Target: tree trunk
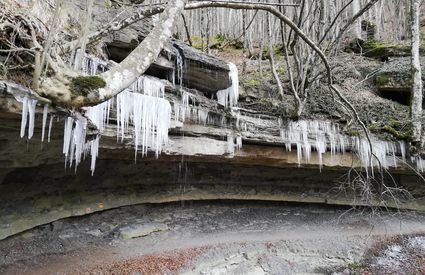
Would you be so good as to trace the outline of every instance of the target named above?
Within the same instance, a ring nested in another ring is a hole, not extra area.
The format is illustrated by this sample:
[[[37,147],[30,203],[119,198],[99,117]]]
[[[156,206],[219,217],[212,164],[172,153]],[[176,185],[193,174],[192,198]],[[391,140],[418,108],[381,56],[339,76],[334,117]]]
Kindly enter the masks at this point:
[[[281,81],[277,72],[276,69],[274,57],[273,40],[273,33],[272,31],[273,25],[271,21],[270,14],[268,14],[267,17],[267,22],[269,39],[268,41],[269,57],[270,65],[272,73],[278,87],[278,91],[280,95],[283,99],[284,93]]]
[[[413,131],[413,145],[420,146],[422,127],[421,119],[422,117],[422,102],[423,98],[422,91],[422,79],[420,59],[419,51],[420,45],[420,27],[419,23],[420,15],[420,0],[411,0],[412,8],[411,24],[412,48],[412,67],[413,79],[412,94],[411,111],[411,115]]]
[[[173,29],[186,4],[187,0],[170,1],[167,7],[161,15],[158,23],[151,32],[138,46],[131,54],[120,63],[98,76],[104,79],[106,83],[105,87],[93,92],[87,96],[73,94],[70,89],[70,84],[56,78],[47,78],[42,84],[40,95],[47,97],[57,104],[69,107],[78,107],[94,105],[101,103],[115,96],[136,81],[138,77],[144,73],[156,59],[160,53],[168,39],[171,37]]]

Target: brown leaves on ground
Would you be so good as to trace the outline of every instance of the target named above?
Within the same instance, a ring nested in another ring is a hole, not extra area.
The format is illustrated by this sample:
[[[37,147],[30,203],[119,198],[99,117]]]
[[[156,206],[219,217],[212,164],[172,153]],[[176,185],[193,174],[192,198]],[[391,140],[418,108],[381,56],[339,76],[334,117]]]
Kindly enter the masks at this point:
[[[183,250],[173,251],[165,253],[156,253],[143,256],[139,258],[118,261],[113,263],[97,266],[85,272],[81,274],[91,274],[95,275],[106,274],[147,274],[151,275],[174,274],[178,274],[178,271],[187,266],[196,258],[207,251],[209,247],[206,246],[198,248],[194,248]]]

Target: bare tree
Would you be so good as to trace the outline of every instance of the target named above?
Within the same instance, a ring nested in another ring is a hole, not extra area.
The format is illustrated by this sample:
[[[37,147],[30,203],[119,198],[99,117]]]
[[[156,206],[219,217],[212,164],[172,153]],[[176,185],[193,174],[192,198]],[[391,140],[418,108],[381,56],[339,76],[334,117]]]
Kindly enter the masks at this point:
[[[411,0],[411,4],[412,14],[411,19],[412,61],[412,69],[413,77],[412,94],[411,111],[411,115],[413,130],[413,140],[412,144],[416,146],[421,147],[422,128],[422,103],[423,99],[422,90],[422,77],[419,51],[420,45],[420,23],[419,25],[420,17],[420,0]]]
[[[50,77],[46,78],[43,82],[38,93],[49,98],[57,104],[65,106],[79,107],[99,104],[115,96],[133,83],[141,75],[146,71],[158,56],[164,45],[171,36],[177,18],[180,17],[187,0],[176,0],[169,3],[162,13],[159,22],[144,40],[124,60],[99,76],[105,81],[105,87],[93,92],[88,96],[80,95],[74,96],[70,89],[70,81],[77,76],[75,73],[67,72],[67,78]]]

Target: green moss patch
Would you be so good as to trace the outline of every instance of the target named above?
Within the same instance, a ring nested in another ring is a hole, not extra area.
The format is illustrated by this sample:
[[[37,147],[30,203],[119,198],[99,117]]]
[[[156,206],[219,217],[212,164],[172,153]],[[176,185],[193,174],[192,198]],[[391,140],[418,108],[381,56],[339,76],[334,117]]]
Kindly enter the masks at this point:
[[[388,57],[399,56],[404,56],[409,55],[411,50],[409,45],[396,44],[388,43],[383,41],[373,40],[374,39],[364,41],[360,39],[353,39],[349,44],[346,50],[351,52],[360,53],[365,56],[373,58],[382,59],[387,59]]]
[[[98,76],[80,76],[73,78],[71,82],[71,90],[74,94],[79,95],[87,96],[89,93],[100,88],[104,88],[106,85],[106,83],[104,79]]]
[[[384,74],[381,74],[377,76],[375,81],[378,86],[384,86],[390,83],[390,77],[388,75]]]

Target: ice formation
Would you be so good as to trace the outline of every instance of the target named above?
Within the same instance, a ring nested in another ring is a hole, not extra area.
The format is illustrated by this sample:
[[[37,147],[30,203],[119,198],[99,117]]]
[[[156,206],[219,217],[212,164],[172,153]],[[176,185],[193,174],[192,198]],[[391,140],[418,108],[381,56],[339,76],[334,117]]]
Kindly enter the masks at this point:
[[[228,107],[236,106],[239,98],[239,83],[238,70],[235,64],[231,63],[228,64],[230,70],[229,75],[229,77],[232,83],[232,85],[228,88],[217,92],[217,102],[223,106]]]
[[[236,149],[239,150],[242,148],[242,138],[241,136],[237,136],[235,139],[236,143]]]
[[[87,108],[86,115],[101,131],[108,127],[111,117],[113,107],[116,107],[116,116],[111,119],[116,120],[117,138],[122,140],[129,135],[133,136],[136,157],[139,151],[145,156],[149,150],[155,151],[157,158],[168,141],[168,131],[170,127],[171,115],[171,104],[164,98],[165,86],[159,79],[147,76],[141,76],[128,88],[115,98],[93,107]],[[320,167],[323,163],[323,154],[329,152],[333,156],[350,150],[357,154],[363,167],[373,167],[379,163],[384,167],[397,166],[399,161],[405,162],[407,153],[405,141],[392,142],[372,140],[373,158],[369,143],[365,138],[351,137],[341,134],[338,124],[322,121],[299,121],[291,122],[281,129],[281,136],[288,152],[296,147],[298,164],[309,162],[313,151],[317,153]],[[94,172],[99,145],[99,137],[91,141],[86,141],[86,131],[87,119],[83,117],[67,117],[65,121],[63,150],[66,165],[77,167],[86,154],[92,155],[91,171]],[[195,107],[195,98],[189,93],[182,90],[181,95],[181,101],[173,103],[175,119],[183,122],[187,120],[204,125],[209,121],[208,110]],[[217,92],[218,103],[226,107],[232,107],[237,105],[239,94],[239,87],[237,66],[229,62],[229,74],[232,84],[229,88]],[[35,112],[37,101],[26,96],[17,100],[22,102],[23,106],[20,137],[24,137],[28,124],[28,139],[32,138],[34,131]],[[87,55],[83,59],[82,73],[89,75],[94,75],[98,72],[106,69],[107,63],[101,60]],[[229,151],[242,148],[242,136],[227,136]],[[45,131],[49,106],[45,105],[43,110],[42,127],[42,142],[45,138]],[[424,161],[419,157],[411,157],[411,161],[417,165],[418,171],[424,172]],[[182,60],[177,59],[178,80],[181,84],[183,69]],[[237,128],[247,128],[247,124],[240,123],[240,112],[236,112]],[[54,116],[50,115],[48,138],[49,143]],[[226,123],[223,115],[222,124]]]
[[[20,136],[22,139],[25,135],[27,124],[28,122],[28,139],[31,139],[33,135],[34,131],[35,115],[37,100],[28,98],[26,95],[22,100],[23,107],[22,110],[21,125]]]
[[[91,163],[91,170],[94,174],[96,159],[98,154],[99,136],[94,140],[86,142],[86,133],[87,119],[83,117],[69,117],[65,119],[64,132],[63,153],[65,156],[65,165],[71,167],[73,164],[76,170],[79,164],[85,156],[88,151],[90,153],[92,158]]]
[[[127,89],[137,93],[143,93],[143,94],[155,97],[159,97],[163,98],[165,94],[165,85],[157,78],[149,76],[142,75]]]
[[[44,142],[45,136],[45,130],[47,121],[48,109],[48,104],[45,104],[44,107],[43,111],[42,124],[42,134],[41,141]]]
[[[281,130],[281,136],[284,142],[287,151],[291,151],[292,147],[296,147],[297,153],[297,159],[299,166],[303,161],[308,163],[311,158],[312,150],[316,151],[320,166],[322,166],[323,162],[322,155],[326,152],[330,152],[332,156],[339,153],[343,154],[349,149],[358,155],[363,167],[371,167],[376,166],[380,163],[385,169],[391,165],[397,167],[399,161],[405,161],[406,150],[406,146],[403,141],[395,142],[376,140],[372,139],[372,151],[371,153],[369,141],[365,138],[357,137],[349,137],[341,133],[339,125],[334,123],[323,121],[316,121],[301,121],[291,122]],[[423,170],[422,165],[422,160],[419,159],[414,161],[417,163],[419,171]],[[397,155],[401,155],[401,159]]]
[[[142,155],[146,155],[149,149],[155,151],[155,155],[158,156],[162,150],[164,144],[168,143],[168,131],[170,127],[171,113],[171,107],[169,102],[164,99],[165,90],[165,86],[159,79],[145,75],[139,77],[133,84],[114,98],[96,106],[87,108],[86,115],[98,128],[101,131],[107,127],[111,118],[111,109],[116,106],[117,136],[122,142],[127,135],[132,134],[135,147],[135,157],[140,150]],[[107,66],[95,58],[87,57],[84,60],[83,72],[93,75],[98,71],[97,66]],[[93,170],[96,164],[92,162],[98,154],[97,149],[99,145],[99,140],[91,141],[92,166]],[[130,125],[134,126],[131,129]]]
[[[54,115],[52,115],[51,114],[49,123],[48,136],[48,142],[50,143],[51,134],[53,123]]]
[[[158,157],[163,147],[168,141],[168,131],[170,127],[171,115],[171,106],[169,102],[164,99],[165,87],[163,83],[157,78],[146,76],[141,76],[128,88],[119,94],[115,98],[93,107],[87,108],[86,116],[101,130],[104,130],[109,123],[111,116],[111,110],[115,105],[116,109],[116,118],[117,138],[123,141],[127,135],[132,134],[135,147],[135,156],[141,150],[142,155],[146,155],[149,149],[155,151],[155,155]]]
[[[134,125],[133,133],[133,137],[136,153],[140,150],[142,155],[146,155],[149,148],[155,151],[157,158],[162,149],[163,145],[168,142],[168,131],[170,127],[171,115],[171,106],[169,102],[163,98],[159,98],[127,91],[123,91],[116,97],[117,115],[117,135],[123,140],[126,134],[130,133],[130,125]]]
[[[104,61],[94,56],[84,53],[84,55],[82,63],[81,68],[77,68],[77,62],[75,62],[79,57],[80,59],[80,50],[78,50],[71,56],[70,63],[71,67],[72,67],[77,71],[81,71],[83,74],[88,75],[96,75],[99,70],[102,72],[106,70],[107,68],[107,62]]]
[[[173,72],[173,84],[175,85],[175,77],[174,75],[176,71],[177,73],[177,84],[181,86],[183,82],[183,58],[180,53],[178,49],[177,48],[176,61],[176,68]]]
[[[208,110],[203,109],[199,107],[195,107],[195,97],[189,93],[181,89],[181,100],[173,102],[174,120],[184,122],[190,121],[191,122],[200,124],[205,125],[208,123],[209,118],[208,114],[209,114]],[[189,103],[192,102],[192,105]]]
[[[168,141],[168,132],[171,120],[171,104],[164,98],[165,86],[159,79],[147,76],[141,76],[128,88],[115,98],[93,107],[88,107],[85,114],[100,130],[104,130],[109,124],[112,108],[116,105],[117,136],[123,140],[126,135],[132,134],[135,147],[135,155],[140,150],[144,156],[150,150],[154,150],[157,158],[163,147]],[[91,154],[91,171],[94,172],[99,145],[99,137],[93,140],[87,141],[86,134],[87,118],[81,116],[77,117],[69,117],[65,118],[63,150],[65,157],[65,165],[70,167],[74,165],[76,169],[78,165],[87,154]],[[28,139],[32,138],[34,132],[35,112],[37,100],[26,97],[16,99],[22,102],[23,106],[20,135],[22,139],[25,134],[28,123]],[[97,58],[86,55],[83,60],[82,72],[87,75],[94,75],[100,70],[105,70],[107,63]],[[43,110],[42,127],[42,141],[44,141],[48,112],[48,105],[45,105]],[[206,121],[208,113],[197,111],[198,121]],[[50,142],[51,131],[54,118],[51,114],[48,131],[48,141]],[[71,60],[71,65],[74,66],[75,56]],[[187,106],[189,101],[187,98]]]
[[[111,99],[107,101],[95,106],[87,108],[86,115],[97,127],[100,131],[104,130],[109,123],[111,110],[114,103],[114,99]]]

